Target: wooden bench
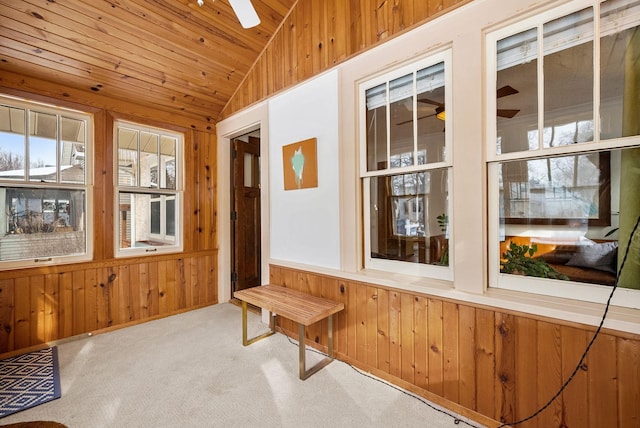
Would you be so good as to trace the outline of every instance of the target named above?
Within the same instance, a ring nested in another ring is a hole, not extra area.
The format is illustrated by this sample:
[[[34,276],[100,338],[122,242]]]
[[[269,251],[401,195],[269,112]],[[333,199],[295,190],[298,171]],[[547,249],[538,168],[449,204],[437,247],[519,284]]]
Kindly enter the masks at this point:
[[[344,304],[298,291],[275,285],[265,285],[235,292],[233,296],[242,301],[242,323],[243,345],[247,346],[275,333],[273,313],[299,324],[299,377],[303,381],[334,360],[333,351],[333,314],[344,309]],[[310,325],[326,318],[328,319],[328,356],[308,370],[306,369],[305,352],[305,328]],[[251,304],[269,311],[269,331],[248,340],[247,333],[247,304]]]

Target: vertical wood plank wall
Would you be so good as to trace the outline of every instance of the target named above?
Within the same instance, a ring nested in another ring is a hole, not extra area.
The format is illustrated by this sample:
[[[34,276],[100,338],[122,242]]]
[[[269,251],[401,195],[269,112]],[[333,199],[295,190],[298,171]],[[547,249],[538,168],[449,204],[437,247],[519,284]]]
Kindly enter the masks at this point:
[[[185,126],[189,119],[176,116],[153,121],[154,113],[130,104],[116,102],[87,94],[82,95],[83,104],[71,101],[69,88],[24,77],[12,80],[7,72],[3,79],[0,92],[89,112],[94,114],[93,246],[93,260],[85,263],[0,271],[0,353],[14,351],[81,334],[143,321],[217,303],[217,270],[216,195],[217,153],[215,132],[208,123]],[[182,253],[115,259],[114,254],[113,121],[118,118],[152,126],[163,127],[183,132],[185,136],[184,190],[183,227],[184,249]],[[33,91],[45,86],[49,89],[46,97]],[[98,107],[109,103],[109,109]]]
[[[334,320],[334,349],[338,358],[397,384],[438,396],[501,422],[512,422],[526,418],[545,404],[571,375],[594,332],[595,328],[463,303],[299,270],[272,265],[270,269],[270,283],[343,302],[346,308]],[[570,384],[554,402],[537,416],[517,426],[524,427],[572,427],[591,428],[640,426],[640,336],[608,331],[602,331]],[[307,341],[327,350],[327,320],[307,328]],[[278,319],[279,326],[293,337],[297,337],[297,329],[290,321]]]
[[[221,114],[220,120],[279,91],[303,81],[416,25],[473,0],[407,0],[385,1],[361,0],[299,0],[249,72]]]

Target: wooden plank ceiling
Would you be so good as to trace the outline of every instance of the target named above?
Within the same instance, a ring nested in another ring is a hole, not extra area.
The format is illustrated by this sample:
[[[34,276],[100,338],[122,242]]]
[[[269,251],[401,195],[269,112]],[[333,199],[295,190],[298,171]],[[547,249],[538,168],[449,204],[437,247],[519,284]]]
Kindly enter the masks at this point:
[[[206,0],[202,7],[194,0],[64,0],[0,0],[0,70],[66,86],[73,89],[98,93],[116,101],[133,102],[148,108],[185,116],[198,122],[207,121],[213,123],[297,0],[251,0],[261,20],[261,24],[251,29],[243,29],[227,0]]]

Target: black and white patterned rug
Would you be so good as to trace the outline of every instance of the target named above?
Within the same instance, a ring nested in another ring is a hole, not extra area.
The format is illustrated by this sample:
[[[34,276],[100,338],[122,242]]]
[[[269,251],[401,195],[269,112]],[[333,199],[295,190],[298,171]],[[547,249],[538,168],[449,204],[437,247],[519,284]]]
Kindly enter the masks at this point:
[[[19,411],[27,409],[60,397],[61,393],[59,377],[57,347],[52,347],[31,352],[14,357],[0,360],[0,418]]]

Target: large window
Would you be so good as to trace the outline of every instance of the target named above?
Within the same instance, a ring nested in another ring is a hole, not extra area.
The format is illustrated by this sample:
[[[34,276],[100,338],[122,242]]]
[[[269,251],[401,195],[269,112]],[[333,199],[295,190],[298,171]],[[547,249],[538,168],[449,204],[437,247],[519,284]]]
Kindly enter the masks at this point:
[[[180,214],[181,210],[181,165],[182,135],[123,122],[117,122],[115,126],[116,146],[117,211],[116,254],[120,256],[127,255],[180,251],[182,247]]]
[[[365,267],[420,275],[443,279],[451,279],[449,248],[450,229],[449,214],[450,175],[451,165],[447,115],[450,105],[450,52],[445,52],[360,84],[361,114],[361,171],[365,200]]]
[[[637,94],[640,75],[640,6],[637,2],[606,0],[575,11],[566,6],[487,35],[492,79],[488,83],[488,108],[490,113],[488,153],[490,186],[490,286],[605,303],[615,280],[631,234],[640,213],[640,104]],[[622,288],[615,298],[618,305],[640,307],[640,253],[640,236],[629,247],[629,258],[617,283]]]
[[[30,103],[0,96],[0,203],[4,207],[0,212],[0,268],[13,268],[90,259],[92,255],[88,216],[90,209],[90,156],[93,124],[91,116],[83,113]]]

